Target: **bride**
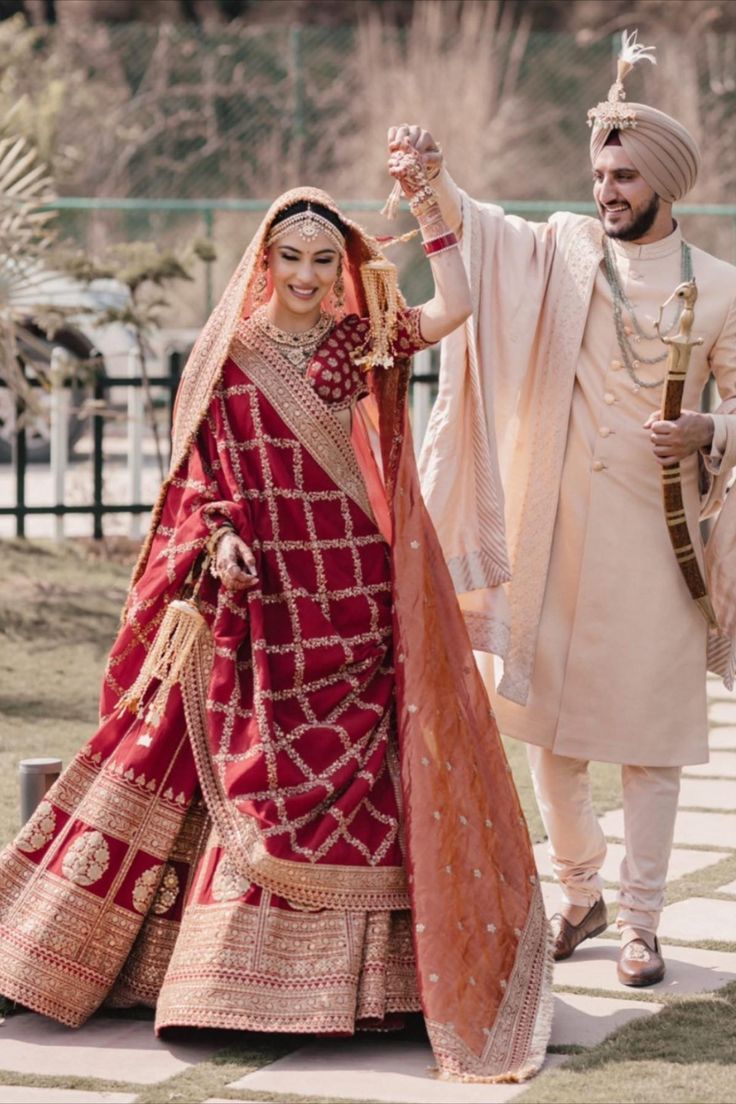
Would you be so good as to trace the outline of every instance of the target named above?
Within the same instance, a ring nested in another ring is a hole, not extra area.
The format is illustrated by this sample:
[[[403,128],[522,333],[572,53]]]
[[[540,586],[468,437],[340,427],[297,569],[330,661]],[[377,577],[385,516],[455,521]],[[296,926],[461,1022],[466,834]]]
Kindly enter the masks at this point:
[[[273,203],[192,352],[177,399],[170,473],[163,485],[104,678],[101,724],[0,859],[0,994],[73,1027],[100,1006],[155,1005],[157,1031],[174,1025],[335,1034],[399,1025],[403,1013],[422,1010],[441,1074],[482,1079],[522,1079],[538,1069],[545,1055],[551,1004],[546,921],[526,827],[442,557],[419,493],[406,410],[411,355],[462,324],[471,310],[462,259],[415,154],[398,149],[389,163],[419,221],[436,288],[430,302],[408,309],[377,243],[316,188],[296,188]]]

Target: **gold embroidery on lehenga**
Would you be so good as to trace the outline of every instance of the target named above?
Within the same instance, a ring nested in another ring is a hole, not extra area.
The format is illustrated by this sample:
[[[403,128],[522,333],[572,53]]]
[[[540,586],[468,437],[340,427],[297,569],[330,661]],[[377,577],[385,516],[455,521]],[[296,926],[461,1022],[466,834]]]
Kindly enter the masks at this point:
[[[56,814],[51,804],[47,801],[41,801],[33,815],[16,838],[15,843],[16,847],[23,852],[32,853],[39,850],[52,839],[56,825]]]
[[[247,878],[240,874],[235,866],[225,854],[220,859],[212,881],[211,892],[215,901],[221,902],[240,898],[247,892],[251,884]]]
[[[163,915],[173,907],[180,891],[179,879],[176,871],[170,864],[166,864],[151,911],[158,915]]]
[[[156,893],[162,868],[160,863],[144,871],[136,880],[132,894],[132,901],[134,909],[141,914],[147,913]]]
[[[65,876],[74,883],[81,886],[90,886],[101,878],[109,867],[110,857],[109,847],[103,835],[98,831],[88,831],[83,833],[71,844],[62,861],[62,869]]]
[[[362,1020],[379,1021],[392,1013],[420,1011],[408,913],[344,911],[296,912],[275,906],[267,893],[258,905],[247,905],[237,900],[210,905],[191,902],[186,911],[157,1005],[156,1030],[172,1025],[215,1026],[244,1030],[326,1033],[352,1033]]]

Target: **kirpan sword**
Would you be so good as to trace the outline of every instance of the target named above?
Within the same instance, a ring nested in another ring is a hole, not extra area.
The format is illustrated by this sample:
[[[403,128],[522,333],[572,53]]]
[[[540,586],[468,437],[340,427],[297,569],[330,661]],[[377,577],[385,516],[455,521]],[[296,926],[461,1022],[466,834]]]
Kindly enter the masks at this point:
[[[696,281],[692,279],[679,285],[660,310],[656,328],[661,340],[669,346],[662,407],[662,420],[676,421],[681,413],[685,380],[693,347],[703,343],[703,338],[691,337],[694,318],[694,305],[697,299]],[[675,461],[662,467],[663,501],[669,536],[680,569],[690,594],[711,628],[717,629],[717,620],[697,558],[694,543],[688,527],[683,500],[680,461]],[[683,303],[677,332],[669,337],[661,335],[661,323],[664,310],[675,299],[681,299]]]

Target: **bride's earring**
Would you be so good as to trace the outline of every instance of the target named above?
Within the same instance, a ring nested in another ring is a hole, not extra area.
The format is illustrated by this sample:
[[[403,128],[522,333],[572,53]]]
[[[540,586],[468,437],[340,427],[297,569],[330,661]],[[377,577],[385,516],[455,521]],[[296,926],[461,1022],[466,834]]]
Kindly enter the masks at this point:
[[[342,269],[341,268],[335,281],[332,290],[336,313],[341,315],[344,310],[345,306],[345,286]]]
[[[265,298],[268,280],[268,270],[267,259],[264,253],[261,262],[261,270],[253,285],[253,307],[255,308],[261,305]]]

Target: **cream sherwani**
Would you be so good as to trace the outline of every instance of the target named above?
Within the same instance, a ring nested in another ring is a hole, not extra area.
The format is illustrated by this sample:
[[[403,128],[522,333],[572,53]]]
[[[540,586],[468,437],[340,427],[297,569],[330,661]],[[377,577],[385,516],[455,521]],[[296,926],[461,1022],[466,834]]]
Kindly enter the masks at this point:
[[[501,730],[566,756],[645,766],[675,766],[706,761],[706,624],[688,593],[670,546],[661,499],[661,473],[642,423],[661,406],[662,386],[640,388],[624,369],[614,327],[612,296],[602,265],[602,232],[598,220],[562,214],[539,226],[462,198],[464,249],[475,299],[475,319],[444,345],[439,397],[427,433],[421,464],[425,497],[445,550],[475,646],[504,656],[504,673],[496,703]],[[694,332],[704,340],[692,353],[683,406],[695,410],[711,371],[723,401],[736,399],[736,268],[691,246],[692,264],[699,291]],[[681,280],[681,237],[679,230],[651,246],[612,242],[619,280],[645,331],[651,331],[659,308]],[[717,508],[727,474],[736,459],[736,416],[722,413],[715,418],[720,447],[706,462],[713,472],[707,506]],[[698,458],[683,462],[683,490],[690,531],[696,535],[703,502],[698,487]],[[635,346],[644,358],[656,355],[663,346],[655,338]],[[643,380],[662,379],[664,363],[639,367]]]
[[[706,695],[706,623],[690,596],[673,555],[663,515],[660,469],[642,423],[661,406],[662,384],[648,389],[634,382],[626,371],[614,328],[611,289],[601,265],[596,277],[576,369],[558,505],[528,701],[525,707],[500,696],[496,707],[501,730],[567,756],[638,765],[671,765],[707,761]],[[647,333],[653,332],[652,320],[681,278],[681,236],[678,230],[662,241],[642,246],[613,241],[612,248],[621,286]],[[694,249],[693,266],[701,291],[696,310],[696,332],[716,338],[693,355],[682,406],[697,410],[710,367],[714,369],[722,396],[736,395],[736,341],[729,346],[719,341],[721,287],[710,287],[708,255]],[[682,463],[684,499],[690,531],[697,534],[700,509],[697,456]],[[642,365],[635,374],[646,383],[662,379],[665,364]],[[663,349],[657,338],[634,344],[637,355],[653,358]],[[664,323],[673,322],[675,304]]]
[[[663,350],[655,336],[635,343],[638,383],[627,373],[615,330],[612,292],[604,271],[602,229],[597,221],[563,213],[538,226],[463,197],[444,173],[438,189],[449,224],[462,220],[464,253],[474,299],[474,318],[443,344],[440,388],[422,453],[423,488],[476,648],[504,656],[504,674],[494,704],[502,732],[527,741],[537,797],[550,841],[553,864],[569,903],[588,906],[599,895],[606,844],[594,813],[586,763],[597,760],[621,763],[626,844],[621,873],[619,927],[655,931],[661,909],[678,796],[680,765],[707,761],[706,661],[730,682],[733,677],[736,582],[733,563],[734,501],[730,501],[721,521],[716,609],[724,632],[711,634],[688,592],[670,545],[662,504],[661,475],[644,422],[661,407],[665,363],[646,364]],[[692,247],[692,267],[698,286],[694,333],[704,340],[692,353],[682,408],[697,410],[709,375],[714,374],[723,405],[714,417],[714,447],[704,461],[707,488],[701,493],[697,455],[682,462],[684,504],[691,534],[698,534],[700,516],[721,508],[736,445],[736,268]],[[669,237],[650,245],[610,242],[619,282],[645,333],[652,334],[659,309],[682,279],[682,239],[678,228]],[[664,318],[664,326],[677,323],[674,304]]]

